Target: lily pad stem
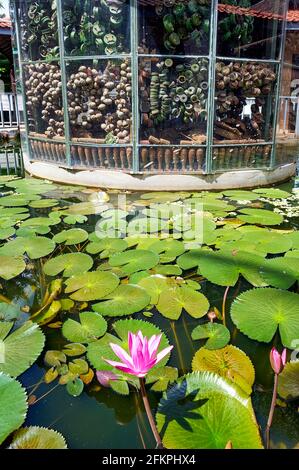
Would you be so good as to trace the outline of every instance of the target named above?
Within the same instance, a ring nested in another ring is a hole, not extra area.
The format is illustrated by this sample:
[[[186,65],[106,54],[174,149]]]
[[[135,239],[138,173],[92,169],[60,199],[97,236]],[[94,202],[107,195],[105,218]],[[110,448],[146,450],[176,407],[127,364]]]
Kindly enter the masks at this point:
[[[158,449],[162,449],[163,447],[162,441],[158,431],[156,425],[154,418],[152,414],[151,408],[149,403],[145,385],[145,381],[144,378],[140,378],[140,390],[145,409],[151,429],[155,438],[157,446]]]
[[[223,299],[222,308],[222,313],[223,325],[226,326],[226,303],[227,297],[229,290],[230,287],[228,286],[225,291]]]
[[[270,429],[272,424],[274,412],[276,404],[277,395],[278,383],[278,374],[275,374],[274,379],[274,383],[272,399],[269,415],[266,428],[266,448],[269,449],[270,447]]]

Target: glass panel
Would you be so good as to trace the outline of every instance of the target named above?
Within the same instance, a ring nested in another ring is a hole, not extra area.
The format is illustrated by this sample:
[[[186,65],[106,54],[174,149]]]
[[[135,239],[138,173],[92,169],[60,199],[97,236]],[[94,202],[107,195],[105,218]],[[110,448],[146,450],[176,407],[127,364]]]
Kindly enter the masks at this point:
[[[113,147],[95,146],[73,145],[71,149],[72,166],[77,167],[87,167],[111,169],[118,169],[123,171],[132,169],[133,150],[132,147],[123,147],[117,146]]]
[[[31,152],[30,152],[32,160],[41,161],[45,161],[55,163],[66,163],[66,146],[64,143],[54,142],[53,141],[49,142],[30,139],[29,141]]]
[[[130,46],[130,0],[104,0],[100,1],[80,0],[62,0],[65,47],[65,51],[67,55],[108,55],[119,54],[129,52]]]
[[[284,56],[284,64],[282,64],[282,79],[281,94],[279,106],[276,141],[277,141],[276,152],[276,164],[280,164],[284,163],[293,162],[298,158],[299,138],[299,61],[299,31],[294,31],[290,30],[286,32],[286,38]]]
[[[20,35],[21,55],[24,60],[37,60],[58,58],[59,56],[57,19],[56,0],[20,0],[16,2],[19,21]]]
[[[173,173],[178,172],[183,173],[196,171],[202,174],[205,163],[205,157],[206,147],[197,147],[193,146],[185,147],[157,146],[149,146],[139,148],[140,169],[145,172],[150,173],[154,173],[169,172]]]
[[[44,137],[52,138],[64,136],[64,118],[62,101],[61,82],[61,72],[59,64],[41,63],[28,64],[23,66],[27,113],[30,136],[34,133],[40,134]]]
[[[217,55],[229,57],[254,58],[257,59],[278,59],[283,25],[284,11],[285,0],[273,0],[269,1],[253,0],[220,0],[218,7],[218,25],[217,48]]]
[[[74,140],[97,139],[97,143],[107,144],[120,143],[129,143],[131,139],[131,69],[129,59],[99,60],[79,62],[73,60],[67,64],[67,85],[68,107],[71,135]]]
[[[213,171],[222,170],[226,170],[244,168],[246,169],[268,167],[270,164],[272,145],[261,145],[229,146],[229,145],[214,147],[212,152],[213,166]]]
[[[208,73],[208,59],[202,58],[191,60],[175,59],[141,58],[139,64],[139,95],[141,119],[140,126],[140,144],[177,144],[188,145],[192,143],[200,145],[206,143],[207,117]]]
[[[235,141],[233,143],[245,143],[252,140],[259,141],[271,141],[273,137],[273,122],[275,106],[275,94],[277,78],[277,71],[276,67],[270,64],[263,63],[243,62],[230,62],[217,62],[216,67],[216,81],[215,85],[216,89],[214,133],[214,142],[224,141]]]
[[[211,0],[191,0],[186,2],[175,0],[167,0],[163,1],[157,0],[139,0],[139,53],[150,54],[176,54],[199,55],[208,55],[209,51],[209,38],[211,7]]]

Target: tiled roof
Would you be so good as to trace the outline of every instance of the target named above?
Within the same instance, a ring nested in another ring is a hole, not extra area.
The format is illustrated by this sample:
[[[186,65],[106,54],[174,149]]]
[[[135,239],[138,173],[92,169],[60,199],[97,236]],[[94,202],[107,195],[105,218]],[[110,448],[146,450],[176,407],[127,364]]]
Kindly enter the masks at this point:
[[[3,29],[11,29],[12,23],[11,25],[11,20],[8,18],[0,18],[0,28]]]

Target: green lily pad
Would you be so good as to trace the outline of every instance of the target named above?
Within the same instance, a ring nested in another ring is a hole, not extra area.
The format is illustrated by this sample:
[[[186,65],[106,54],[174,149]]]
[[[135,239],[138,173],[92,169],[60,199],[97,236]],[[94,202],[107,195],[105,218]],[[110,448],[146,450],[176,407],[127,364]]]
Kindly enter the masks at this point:
[[[151,370],[147,375],[146,378],[146,384],[153,384],[150,389],[157,392],[163,392],[167,390],[168,386],[174,382],[178,377],[178,370],[173,367],[166,366]]]
[[[115,290],[119,283],[119,278],[114,274],[110,272],[97,271],[91,272],[80,275],[76,275],[65,281],[66,287],[65,292],[70,293],[75,292],[70,296],[73,300],[80,301],[89,301],[101,299]]]
[[[148,276],[142,279],[138,282],[138,286],[139,285],[145,289],[150,296],[151,298],[150,303],[154,305],[158,303],[159,297],[163,290],[167,289],[168,285],[167,278],[163,276],[159,275],[151,275],[153,276]]]
[[[162,219],[150,217],[142,217],[138,216],[130,220],[127,227],[127,231],[129,235],[138,233],[139,234],[144,234],[155,233],[159,232],[168,228],[168,221]]]
[[[179,319],[183,309],[194,318],[201,318],[206,314],[209,308],[209,300],[202,294],[189,287],[183,286],[177,286],[175,287],[171,287],[162,291],[156,306],[158,311],[164,316],[172,320],[176,320]]]
[[[9,280],[17,276],[22,273],[25,269],[26,265],[22,257],[17,257],[0,255],[0,277],[6,280]]]
[[[63,222],[66,224],[70,225],[74,225],[78,223],[81,224],[87,221],[89,219],[85,216],[80,214],[75,214],[73,215],[68,215],[64,217]]]
[[[68,381],[66,387],[67,391],[71,396],[76,397],[80,396],[83,391],[84,387],[84,385],[83,381],[79,378],[75,378],[72,380]]]
[[[140,311],[150,303],[150,296],[145,289],[139,286],[131,284],[121,284],[110,294],[103,298],[101,302],[92,305],[93,310],[105,316],[110,316],[115,317],[133,314]]]
[[[238,210],[242,214],[238,216],[239,219],[247,223],[253,224],[266,225],[272,226],[281,224],[283,221],[283,216],[273,211],[262,209],[248,208]]]
[[[81,243],[87,240],[88,238],[88,234],[85,230],[78,228],[73,228],[75,229],[64,230],[57,234],[53,237],[53,241],[57,243],[65,243],[65,245],[72,245]]]
[[[14,434],[13,439],[8,449],[66,449],[67,447],[64,437],[58,432],[54,430],[42,427],[34,426],[30,426],[17,430]]]
[[[281,199],[288,198],[291,194],[287,192],[277,188],[256,188],[258,189],[254,189],[253,192],[258,194],[258,195],[263,197],[266,198],[276,199],[277,198]]]
[[[258,195],[250,191],[244,190],[228,190],[222,193],[230,199],[235,201],[239,201],[245,200],[252,201],[258,199]]]
[[[177,240],[174,240],[169,238],[169,239],[160,240],[155,242],[149,246],[149,249],[160,255],[160,263],[170,263],[174,261],[177,257],[185,252],[185,248],[183,243]]]
[[[152,272],[156,273],[154,274],[159,274],[163,276],[179,276],[182,274],[182,270],[181,269],[178,265],[174,264],[167,264],[161,265],[159,264],[152,268]]]
[[[121,252],[127,249],[128,245],[124,239],[116,238],[103,238],[101,239],[97,238],[97,241],[92,242],[87,245],[86,250],[88,253],[93,254],[101,253],[100,258],[103,259],[110,257],[112,254],[116,253]]]
[[[27,399],[25,391],[19,382],[0,371],[0,404],[1,402],[0,411],[0,444],[14,431],[22,425],[25,419],[28,407],[27,403]]]
[[[257,424],[253,418],[250,403],[246,402],[242,394],[234,385],[230,385],[226,380],[214,374],[205,372],[195,372],[179,379],[163,396],[160,402],[156,416],[158,431],[162,433],[164,447],[172,449],[224,449],[228,441],[231,441],[233,449],[261,449],[262,445]]]
[[[263,256],[249,252],[235,250],[228,250],[224,249],[217,251],[202,249],[194,249],[178,258],[177,262],[179,266],[185,270],[198,266],[198,273],[208,279],[209,281],[222,286],[234,286],[238,279],[241,273],[246,280],[254,285],[259,286],[265,285],[265,281],[261,277],[259,273],[260,267],[264,261]]]
[[[114,254],[109,258],[109,262],[110,266],[115,267],[120,267],[125,274],[129,275],[135,272],[152,268],[158,264],[159,260],[159,256],[152,251],[148,250],[140,250],[136,249]]]
[[[211,350],[204,348],[199,349],[195,354],[192,361],[192,371],[206,371],[215,373],[226,379],[231,381],[237,385],[249,395],[251,393],[253,384],[255,379],[255,372],[252,364],[249,358],[243,351],[232,345],[228,345],[221,349]]]
[[[105,334],[107,330],[107,323],[103,317],[99,314],[94,312],[81,312],[79,315],[80,323],[72,319],[69,319],[64,322],[62,329],[62,333],[65,338],[70,341],[76,343],[88,343],[97,339]]]
[[[41,199],[36,201],[32,201],[29,203],[29,207],[35,208],[38,209],[48,208],[56,206],[59,204],[59,201],[55,199],[50,199]]]
[[[222,324],[210,322],[202,325],[199,325],[192,330],[191,337],[194,340],[208,339],[207,340],[204,347],[211,350],[218,349],[222,348],[228,344],[230,340],[230,333],[228,329]]]
[[[0,248],[0,254],[7,256],[17,256],[22,255],[26,253],[32,259],[37,259],[46,256],[54,251],[55,247],[55,242],[48,238],[44,237],[30,236],[32,237],[18,237],[11,241],[7,242],[4,246]]]
[[[46,217],[35,217],[27,220],[22,223],[22,227],[24,228],[25,227],[29,228],[34,227],[39,227],[43,226],[48,227],[56,225],[60,223],[60,218]]]
[[[107,210],[108,206],[102,202],[100,201],[90,201],[86,202],[82,202],[73,204],[67,208],[64,212],[67,215],[85,215],[99,214]]]
[[[86,272],[92,267],[93,263],[93,259],[89,255],[82,253],[71,253],[69,254],[60,255],[47,261],[44,266],[44,270],[45,274],[51,276],[55,276],[62,272],[64,277],[69,277]]]
[[[299,360],[291,362],[286,364],[283,370],[279,375],[278,382],[278,392],[281,397],[287,400],[291,400],[299,398]]]
[[[10,195],[2,197],[1,198],[1,205],[5,207],[12,207],[27,206],[29,202],[35,200],[39,200],[40,198],[41,197],[33,194],[29,196],[30,195],[17,194],[13,194],[15,195]]]
[[[19,307],[19,306],[12,304],[8,304],[4,302],[0,302],[0,321],[9,321],[18,319],[21,315],[21,311]]]
[[[13,227],[10,227],[6,228],[0,228],[0,240],[5,240],[14,235],[15,233],[15,229]]]
[[[299,338],[299,318],[298,314],[299,308],[299,298],[298,294],[288,291],[271,288],[261,288],[247,291],[239,295],[232,305],[231,310],[231,318],[240,331],[252,339],[268,343],[272,340],[278,328],[280,333],[282,344],[288,348],[292,348],[293,341]]]
[[[29,368],[39,356],[44,346],[45,339],[44,335],[38,326],[30,321],[27,321],[11,333],[9,333],[14,323],[10,322],[0,322],[0,341],[2,345],[4,356],[4,362],[0,364],[0,371],[15,377],[21,374]]]
[[[294,258],[280,257],[274,258],[266,259],[261,267],[261,275],[267,284],[277,288],[285,289],[289,289],[296,281],[299,277],[298,261]]]
[[[186,197],[190,194],[184,193],[160,192],[148,192],[150,193],[145,193],[140,196],[140,199],[144,200],[149,201],[149,205],[152,202],[157,203],[172,202],[177,201]]]

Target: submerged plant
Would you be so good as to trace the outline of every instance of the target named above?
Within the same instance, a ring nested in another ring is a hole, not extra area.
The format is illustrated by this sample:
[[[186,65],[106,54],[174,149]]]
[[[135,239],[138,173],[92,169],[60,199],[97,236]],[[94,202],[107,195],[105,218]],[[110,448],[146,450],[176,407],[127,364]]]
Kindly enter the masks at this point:
[[[266,428],[266,448],[269,449],[270,445],[270,430],[272,423],[276,404],[278,385],[278,376],[283,370],[286,363],[286,350],[285,348],[281,354],[277,351],[275,347],[273,347],[270,352],[270,360],[271,366],[274,372],[274,382],[272,398],[269,415]]]
[[[149,371],[165,357],[173,348],[173,346],[168,346],[158,353],[158,349],[161,341],[162,335],[153,335],[150,339],[143,335],[140,329],[137,334],[128,331],[128,344],[130,355],[123,348],[116,344],[110,343],[111,348],[116,355],[122,362],[118,362],[106,359],[106,362],[121,371],[139,378],[140,390],[142,398],[149,422],[157,444],[158,449],[163,447],[162,441],[156,426],[149,403],[145,385],[145,378]]]

